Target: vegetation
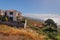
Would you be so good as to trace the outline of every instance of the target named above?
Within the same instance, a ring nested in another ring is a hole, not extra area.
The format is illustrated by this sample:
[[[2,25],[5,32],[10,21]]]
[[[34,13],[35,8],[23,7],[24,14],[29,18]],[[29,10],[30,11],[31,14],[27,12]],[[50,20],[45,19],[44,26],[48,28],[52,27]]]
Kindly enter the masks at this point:
[[[60,28],[56,29],[58,30],[57,35],[57,40],[60,40]]]
[[[40,34],[46,35],[46,37],[47,35],[46,40],[50,39],[53,40],[57,40],[56,36],[57,38],[57,26],[55,22],[51,19],[49,19],[45,21],[45,25],[44,28],[40,28],[33,26],[31,26],[32,29],[36,31]]]
[[[40,35],[37,33],[35,33],[37,32],[30,29],[19,29],[10,27],[6,25],[0,25],[0,34],[3,33],[1,34],[8,35],[20,35],[22,38],[22,36],[25,37],[23,36],[27,37],[25,39],[27,40],[28,36],[31,40],[37,40],[35,39],[40,40],[44,40],[45,36],[46,35]]]
[[[8,21],[9,19],[9,17],[8,16],[4,16],[2,20],[4,21]]]
[[[0,27],[0,32],[4,33],[3,34],[15,35],[19,34],[17,35],[24,35],[29,37],[29,36],[33,38],[35,40],[37,39],[38,40],[42,39],[40,40],[45,39],[43,40],[47,39],[46,40],[52,39],[50,40],[57,40],[58,39],[59,40],[60,38],[60,31],[57,31],[57,26],[55,22],[51,19],[47,19],[45,22],[45,26],[42,28],[41,28],[34,26],[29,22],[28,22],[27,26],[28,24],[30,29],[21,29],[13,28],[6,26],[5,25]],[[9,17],[8,19],[8,16],[6,16],[2,18],[3,20],[8,21]],[[26,18],[22,19],[25,20],[25,19]],[[20,21],[23,22],[25,21]],[[58,32],[58,37],[57,35]],[[59,30],[59,29],[58,28],[58,30]],[[32,30],[33,30],[33,31],[32,32]],[[38,33],[39,33],[39,34],[38,35]],[[42,38],[41,39],[41,37],[42,37]]]
[[[0,22],[2,20],[2,16],[0,14]]]
[[[49,32],[47,34],[49,38],[53,39],[54,40],[58,40],[55,38],[57,35],[57,26],[55,22],[51,19],[49,19],[45,21],[46,25],[47,28],[43,30],[45,31],[43,32]]]
[[[7,16],[1,16],[0,14],[0,21],[8,21],[9,19],[9,17]]]

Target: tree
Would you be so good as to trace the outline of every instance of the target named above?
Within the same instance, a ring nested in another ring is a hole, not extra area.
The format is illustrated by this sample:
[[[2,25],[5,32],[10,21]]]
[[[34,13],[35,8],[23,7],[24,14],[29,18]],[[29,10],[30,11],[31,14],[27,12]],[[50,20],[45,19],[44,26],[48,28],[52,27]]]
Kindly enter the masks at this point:
[[[5,21],[8,21],[9,20],[8,16],[5,16]]]
[[[0,14],[0,20],[2,20],[2,16]]]
[[[48,37],[54,40],[56,40],[55,36],[57,35],[57,26],[55,22],[51,19],[48,19],[44,22],[46,23],[46,27],[43,31],[47,33]]]
[[[53,25],[56,29],[57,27],[57,26],[55,22],[51,19],[49,19],[45,21],[46,25],[51,26],[49,25]]]
[[[2,19],[2,21],[8,21],[9,19],[9,17],[7,16],[3,16]]]

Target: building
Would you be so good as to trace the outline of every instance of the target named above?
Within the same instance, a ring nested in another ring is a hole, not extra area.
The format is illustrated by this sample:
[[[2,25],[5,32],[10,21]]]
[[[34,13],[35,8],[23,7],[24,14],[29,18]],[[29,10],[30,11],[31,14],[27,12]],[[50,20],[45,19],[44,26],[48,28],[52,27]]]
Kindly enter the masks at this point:
[[[0,15],[3,16],[4,15],[4,11],[2,10],[0,10]]]
[[[16,10],[0,10],[0,15],[2,16],[6,15],[4,16],[8,16],[11,21],[17,21],[17,17],[19,16],[18,20],[19,19],[22,19],[22,13]]]

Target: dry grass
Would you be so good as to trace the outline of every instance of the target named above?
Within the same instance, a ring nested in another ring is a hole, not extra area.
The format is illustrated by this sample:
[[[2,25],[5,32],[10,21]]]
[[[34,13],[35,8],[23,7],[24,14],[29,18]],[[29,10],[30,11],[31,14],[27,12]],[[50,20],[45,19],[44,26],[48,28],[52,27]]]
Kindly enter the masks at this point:
[[[6,35],[17,35],[27,37],[25,39],[27,40],[28,36],[31,40],[32,37],[32,40],[44,40],[45,36],[41,35],[40,35],[34,31],[30,29],[19,29],[10,27],[6,25],[0,25],[0,33],[2,33]]]

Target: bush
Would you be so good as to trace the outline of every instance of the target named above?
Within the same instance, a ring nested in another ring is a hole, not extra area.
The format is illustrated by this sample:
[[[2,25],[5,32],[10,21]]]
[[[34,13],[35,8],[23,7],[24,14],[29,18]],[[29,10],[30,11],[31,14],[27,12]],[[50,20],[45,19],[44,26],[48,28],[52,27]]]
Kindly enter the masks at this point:
[[[2,16],[0,14],[0,20],[2,20]]]
[[[2,21],[8,21],[9,19],[9,17],[7,16],[3,16],[2,19]]]

